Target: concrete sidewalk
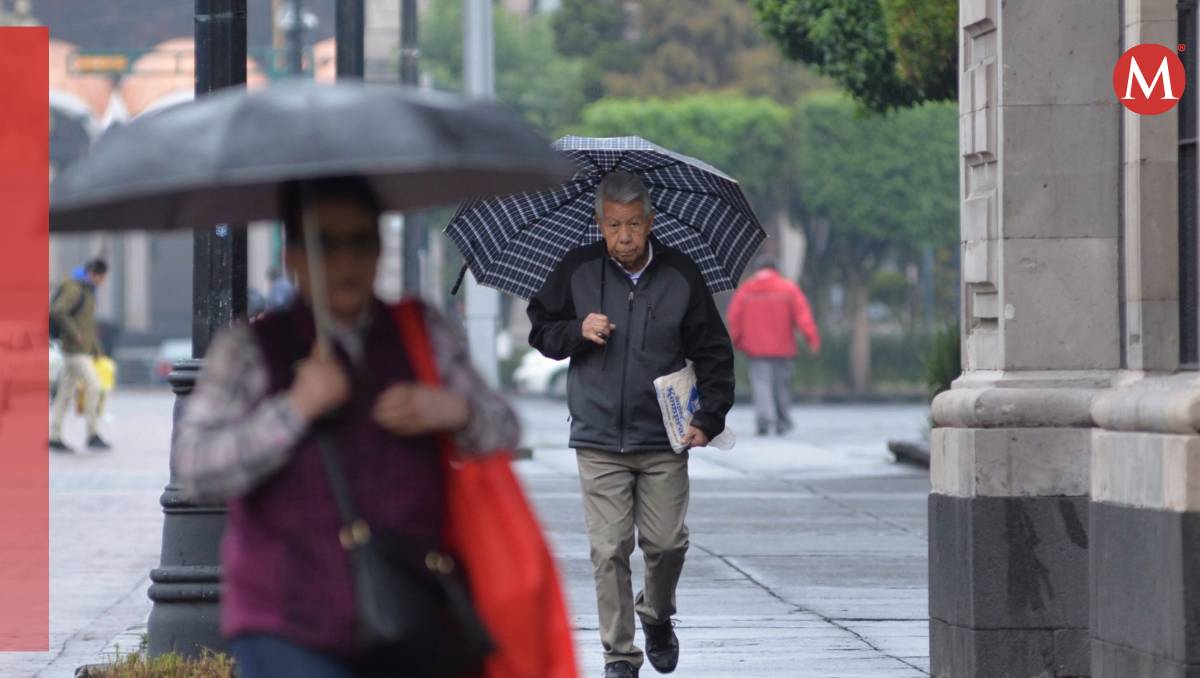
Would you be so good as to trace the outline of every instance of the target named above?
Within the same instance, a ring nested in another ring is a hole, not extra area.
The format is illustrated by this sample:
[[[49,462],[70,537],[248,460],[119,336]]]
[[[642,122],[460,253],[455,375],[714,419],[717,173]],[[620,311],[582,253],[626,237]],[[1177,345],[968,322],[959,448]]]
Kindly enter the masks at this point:
[[[806,482],[760,478],[695,478],[690,511],[691,547],[678,594],[678,632],[683,650],[677,675],[690,677],[723,676],[842,678],[896,678],[928,675],[928,642],[925,516],[926,478],[913,474]],[[526,469],[526,480],[561,560],[577,629],[577,643],[586,676],[599,675],[602,663],[591,569],[576,478]],[[640,558],[635,552],[634,589],[641,580]],[[537,460],[570,453],[538,451]],[[655,675],[647,663],[641,675]]]
[[[925,508],[927,474],[887,463],[884,441],[889,436],[912,436],[921,424],[922,408],[903,406],[797,407],[798,432],[786,440],[743,438],[733,452],[699,451],[692,457],[691,548],[679,592],[679,633],[683,649],[678,676],[884,678],[928,675]],[[148,572],[158,565],[162,520],[158,499],[166,482],[172,396],[165,390],[119,393],[109,407],[114,420],[104,428],[116,448],[109,454],[54,455],[51,464],[51,646],[48,652],[0,653],[0,677],[70,677],[78,666],[89,663],[121,632],[143,623],[149,612]],[[583,676],[600,675],[601,663],[593,588],[573,453],[566,449],[566,410],[560,402],[517,400],[535,458],[517,464],[560,558],[575,622]],[[750,411],[736,407],[730,421],[737,431],[749,431]],[[81,440],[82,430],[68,429],[68,440]],[[656,675],[647,664],[642,675]]]

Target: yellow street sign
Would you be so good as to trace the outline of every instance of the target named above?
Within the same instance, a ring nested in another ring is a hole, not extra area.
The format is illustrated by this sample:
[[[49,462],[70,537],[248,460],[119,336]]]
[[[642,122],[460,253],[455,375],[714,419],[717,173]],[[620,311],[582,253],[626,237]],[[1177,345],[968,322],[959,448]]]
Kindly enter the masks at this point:
[[[128,70],[130,63],[129,56],[124,54],[75,54],[70,56],[69,67],[70,72],[84,74],[107,73],[124,73]]]

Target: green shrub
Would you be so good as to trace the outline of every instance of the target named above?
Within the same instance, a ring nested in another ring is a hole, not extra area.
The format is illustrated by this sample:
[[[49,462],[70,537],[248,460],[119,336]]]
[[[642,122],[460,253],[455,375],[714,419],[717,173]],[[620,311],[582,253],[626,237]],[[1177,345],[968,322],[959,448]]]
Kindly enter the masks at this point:
[[[871,337],[871,365],[873,390],[887,392],[920,392],[927,379],[922,356],[930,341],[930,336],[922,333],[905,334],[878,334]],[[821,352],[815,356],[810,355],[802,343],[794,365],[793,392],[803,395],[850,394],[850,337],[848,333],[831,333],[822,336]],[[746,357],[738,352],[735,359],[735,373],[737,392],[748,399],[750,390]]]
[[[958,325],[945,327],[934,333],[922,358],[925,367],[926,383],[931,400],[943,391],[949,390],[953,381],[961,375],[961,343]]]

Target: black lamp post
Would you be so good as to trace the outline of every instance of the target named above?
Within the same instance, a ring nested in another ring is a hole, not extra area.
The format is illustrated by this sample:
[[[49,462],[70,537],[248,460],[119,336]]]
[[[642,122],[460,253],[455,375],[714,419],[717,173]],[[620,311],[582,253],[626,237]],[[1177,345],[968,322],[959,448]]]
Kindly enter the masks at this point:
[[[171,478],[160,500],[165,513],[160,567],[152,571],[149,595],[153,603],[148,629],[149,652],[152,656],[172,652],[195,657],[204,649],[222,650],[227,646],[219,631],[220,574],[219,569],[219,543],[225,524],[225,507],[199,505],[187,501],[179,491],[172,462]],[[246,233],[240,225],[221,224],[195,230],[193,262],[193,359],[177,363],[169,379],[176,394],[175,415],[176,421],[195,383],[201,362],[214,334],[245,315],[247,294]],[[197,96],[223,87],[244,86],[246,79],[246,0],[195,0],[196,90]],[[337,0],[338,76],[363,76],[364,0]]]
[[[420,254],[425,245],[424,238],[425,230],[421,221],[414,213],[405,214],[402,242],[403,260],[403,273],[402,288],[405,296],[415,296],[421,293]],[[419,63],[420,53],[418,39],[418,10],[416,0],[402,0],[401,11],[401,46],[400,79],[403,84],[416,87],[419,83]]]
[[[149,596],[153,602],[148,628],[148,648],[151,655],[173,652],[195,657],[205,648],[221,651],[226,645],[219,631],[219,543],[225,522],[224,506],[202,506],[188,502],[179,491],[172,461],[171,478],[161,498],[164,514],[163,538],[160,566],[151,572]],[[192,389],[204,355],[215,333],[245,314],[247,294],[246,229],[236,225],[221,224],[197,229],[194,236],[193,273],[193,360],[178,362],[169,378],[177,398],[174,410],[176,421]],[[244,86],[246,79],[246,0],[195,0],[195,92],[197,96],[225,87]]]
[[[364,0],[337,0],[335,33],[336,43],[336,71],[338,79],[349,77],[362,78],[364,74],[365,18]]]

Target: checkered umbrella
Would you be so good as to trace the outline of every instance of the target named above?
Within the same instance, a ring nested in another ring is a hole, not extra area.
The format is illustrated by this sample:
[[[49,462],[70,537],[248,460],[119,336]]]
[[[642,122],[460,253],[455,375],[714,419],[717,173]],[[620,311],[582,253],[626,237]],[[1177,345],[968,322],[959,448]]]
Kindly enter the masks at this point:
[[[595,190],[606,173],[619,169],[637,173],[648,187],[655,214],[652,233],[663,243],[679,250],[695,260],[712,292],[734,289],[745,266],[766,236],[736,180],[704,162],[667,150],[639,137],[593,138],[566,136],[553,145],[574,161],[578,170],[572,178],[556,189],[473,201],[461,206],[445,230],[462,252],[469,268],[480,283],[523,298],[532,298],[568,250],[602,239],[594,217]]]

